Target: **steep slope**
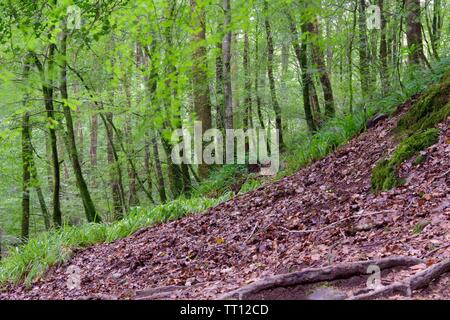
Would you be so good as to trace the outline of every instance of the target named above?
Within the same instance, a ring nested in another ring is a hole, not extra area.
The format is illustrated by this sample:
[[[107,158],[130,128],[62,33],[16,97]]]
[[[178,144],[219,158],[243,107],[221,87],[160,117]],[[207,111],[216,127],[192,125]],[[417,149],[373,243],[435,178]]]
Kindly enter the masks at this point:
[[[331,155],[289,177],[228,201],[200,215],[193,215],[180,220],[142,230],[130,237],[110,244],[101,244],[78,252],[69,263],[50,269],[45,278],[38,281],[29,289],[22,285],[0,294],[0,298],[51,299],[100,297],[134,298],[137,290],[174,285],[180,290],[162,292],[157,298],[216,298],[221,294],[240,287],[263,276],[289,272],[312,266],[321,266],[393,255],[405,255],[432,258],[431,263],[450,257],[450,249],[444,246],[450,242],[450,118],[439,126],[439,142],[422,152],[423,163],[414,164],[414,158],[402,163],[399,172],[405,184],[387,192],[371,193],[371,171],[379,159],[392,153],[397,143],[393,131],[401,114],[383,121],[354,139]],[[80,268],[81,288],[68,289],[67,280],[74,267]],[[438,294],[442,297],[450,298],[448,293],[430,288],[416,296],[426,298]],[[401,109],[403,113],[413,102],[409,101]],[[448,284],[448,276],[441,279]]]

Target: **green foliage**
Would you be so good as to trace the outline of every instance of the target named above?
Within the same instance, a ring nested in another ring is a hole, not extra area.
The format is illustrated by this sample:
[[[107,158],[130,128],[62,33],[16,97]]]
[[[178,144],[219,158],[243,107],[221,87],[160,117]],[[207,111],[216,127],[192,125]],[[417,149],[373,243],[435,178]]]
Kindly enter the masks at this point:
[[[385,159],[378,162],[372,172],[372,189],[374,192],[385,191],[401,184],[401,180],[397,177],[397,169],[403,161],[409,159],[420,151],[437,142],[439,133],[434,127],[440,122],[446,119],[450,114],[449,91],[450,93],[450,69],[444,68],[440,70],[446,70],[439,83],[430,86],[429,88],[422,96],[400,119],[395,130],[400,139],[404,139],[398,146],[392,156],[389,160]],[[424,160],[418,156],[415,161],[416,165]]]
[[[417,166],[425,162],[426,160],[426,156],[422,155],[420,155],[415,158],[417,159],[415,159],[413,164],[416,166]]]
[[[365,114],[364,110],[360,109],[351,114],[345,115],[329,120],[315,135],[311,136],[305,133],[300,134],[287,143],[290,148],[284,158],[284,160],[287,164],[287,169],[279,174],[283,176],[294,173],[300,168],[310,164],[326,156],[337,148],[345,143],[364,129],[367,118],[373,116],[380,108],[370,105]]]
[[[433,85],[427,93],[423,95],[403,117],[399,121],[396,131],[406,135],[433,127],[440,122],[446,119],[450,114],[450,105],[449,101],[450,85],[450,69],[444,74],[440,83]]]
[[[412,234],[417,235],[415,234],[420,234],[424,229],[426,226],[430,224],[430,221],[426,220],[421,220],[415,225],[412,231]]]
[[[201,182],[198,186],[195,192],[196,196],[205,195],[208,197],[216,197],[228,192],[232,191],[232,185],[239,181],[244,179],[248,174],[248,170],[246,165],[238,164],[227,164],[220,167],[217,167],[211,171],[210,176],[207,180]]]
[[[108,243],[128,236],[142,228],[180,218],[188,214],[203,212],[207,209],[231,198],[232,193],[227,193],[216,199],[204,198],[178,199],[166,204],[159,205],[149,209],[143,208],[133,208],[129,215],[122,220],[109,224],[90,223],[75,227],[66,225],[59,230],[43,233],[31,238],[27,244],[11,249],[6,257],[0,263],[0,284],[15,283],[24,280],[27,285],[42,276],[49,267],[68,260],[74,249],[81,248],[100,243]]]
[[[374,192],[385,191],[397,186],[401,184],[401,180],[397,177],[397,170],[402,162],[409,159],[420,151],[436,143],[438,139],[439,133],[438,129],[433,128],[422,132],[414,134],[400,143],[392,156],[389,160],[385,159],[378,162],[372,172],[372,188]]]

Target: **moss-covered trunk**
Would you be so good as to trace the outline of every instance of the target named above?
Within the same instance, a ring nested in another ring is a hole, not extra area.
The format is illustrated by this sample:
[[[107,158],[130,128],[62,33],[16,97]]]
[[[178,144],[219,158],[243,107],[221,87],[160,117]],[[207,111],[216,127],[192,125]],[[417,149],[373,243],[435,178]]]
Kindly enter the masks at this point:
[[[63,32],[61,42],[60,51],[63,57],[61,65],[60,78],[60,90],[64,105],[63,106],[64,117],[65,117],[67,140],[66,138],[67,146],[76,179],[77,186],[81,197],[87,220],[90,222],[101,222],[101,218],[97,213],[85,180],[83,176],[75,139],[75,135],[71,110],[69,105],[67,85],[67,63],[66,59],[67,43],[67,32]]]

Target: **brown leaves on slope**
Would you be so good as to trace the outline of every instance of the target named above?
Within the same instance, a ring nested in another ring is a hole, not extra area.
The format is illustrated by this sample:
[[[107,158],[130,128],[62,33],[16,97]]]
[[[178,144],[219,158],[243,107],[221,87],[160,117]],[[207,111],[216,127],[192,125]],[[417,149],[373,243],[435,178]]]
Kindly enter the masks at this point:
[[[252,282],[264,276],[296,271],[306,267],[318,267],[335,263],[379,258],[391,255],[406,255],[433,258],[437,261],[450,256],[450,249],[444,247],[450,240],[450,178],[448,174],[450,167],[449,123],[442,125],[439,143],[424,151],[425,162],[415,166],[410,160],[403,164],[399,173],[408,180],[404,186],[375,195],[370,192],[370,180],[371,170],[377,160],[394,150],[395,144],[390,132],[399,117],[382,122],[348,143],[333,154],[293,175],[222,204],[201,215],[193,215],[180,220],[142,230],[130,237],[110,244],[97,245],[80,252],[67,264],[50,270],[45,279],[34,284],[30,291],[21,285],[0,296],[4,298],[50,299],[77,298],[89,296],[116,296],[120,298],[133,298],[137,290],[170,286],[189,286],[189,290],[168,291],[160,298],[213,298]],[[66,284],[66,270],[69,265],[77,265],[82,271],[81,290],[68,290]],[[417,228],[419,221],[428,221],[423,227]],[[296,232],[314,229],[316,232]]]

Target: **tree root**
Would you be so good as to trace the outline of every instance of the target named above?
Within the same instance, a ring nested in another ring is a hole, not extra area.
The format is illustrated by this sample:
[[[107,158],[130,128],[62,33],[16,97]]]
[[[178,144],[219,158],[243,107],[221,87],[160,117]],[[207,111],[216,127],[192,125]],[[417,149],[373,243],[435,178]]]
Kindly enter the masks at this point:
[[[390,285],[379,288],[368,293],[357,295],[348,299],[351,300],[366,300],[380,298],[389,296],[395,294],[401,294],[407,296],[411,296],[413,290],[417,290],[425,287],[429,285],[429,283],[438,278],[443,274],[450,271],[450,259],[447,259],[430,267],[414,275],[403,281],[394,283]]]
[[[417,258],[404,256],[393,256],[376,260],[362,261],[321,268],[308,268],[298,272],[277,275],[265,278],[236,290],[226,293],[219,297],[220,300],[231,299],[237,299],[242,300],[247,298],[251,295],[261,291],[278,287],[286,287],[304,284],[341,279],[349,278],[356,275],[363,275],[367,274],[367,268],[372,265],[376,265],[381,269],[388,269],[396,267],[409,266],[415,265],[423,262],[423,260]]]

